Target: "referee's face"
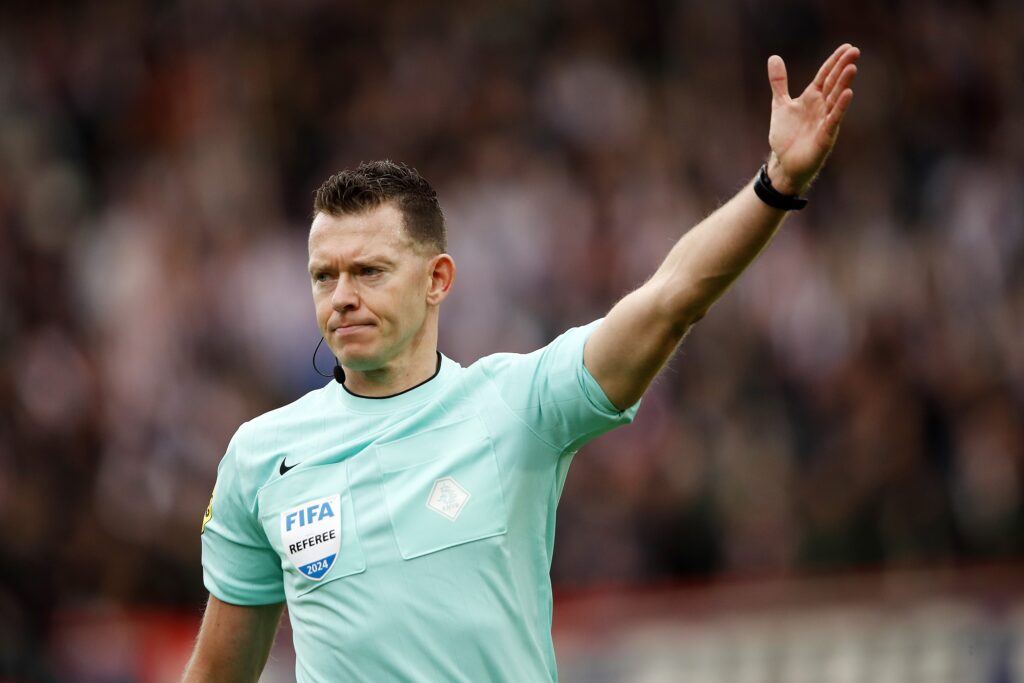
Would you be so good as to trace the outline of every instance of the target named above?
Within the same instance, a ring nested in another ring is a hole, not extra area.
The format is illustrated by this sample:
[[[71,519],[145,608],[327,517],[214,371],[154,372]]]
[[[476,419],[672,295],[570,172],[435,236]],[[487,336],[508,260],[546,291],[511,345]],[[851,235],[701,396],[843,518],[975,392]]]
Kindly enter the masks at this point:
[[[431,255],[407,237],[402,212],[389,202],[361,213],[334,216],[320,212],[315,216],[309,236],[309,271],[318,324],[322,335],[342,365],[357,371],[378,370],[412,357],[424,344],[436,346],[437,306],[446,295],[451,280],[439,288],[436,275],[439,260],[452,261],[447,255]]]

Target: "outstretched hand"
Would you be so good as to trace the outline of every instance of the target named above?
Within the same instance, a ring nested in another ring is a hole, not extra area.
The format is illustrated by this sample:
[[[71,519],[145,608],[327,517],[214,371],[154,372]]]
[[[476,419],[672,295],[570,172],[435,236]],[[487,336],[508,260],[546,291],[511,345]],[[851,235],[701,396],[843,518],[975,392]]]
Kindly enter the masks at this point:
[[[767,66],[773,96],[769,140],[772,153],[768,166],[768,173],[773,186],[784,194],[800,194],[805,190],[823,164],[835,143],[840,125],[853,97],[853,92],[850,86],[857,72],[856,61],[860,55],[859,49],[849,44],[842,44],[822,65],[816,76],[799,97],[794,99],[789,96],[786,68],[781,57],[774,55],[769,58]]]

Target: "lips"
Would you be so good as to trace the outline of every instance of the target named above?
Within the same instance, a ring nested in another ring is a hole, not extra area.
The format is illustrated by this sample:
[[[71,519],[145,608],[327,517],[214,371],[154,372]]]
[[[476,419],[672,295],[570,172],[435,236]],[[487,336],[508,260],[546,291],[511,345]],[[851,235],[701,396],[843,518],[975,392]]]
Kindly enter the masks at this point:
[[[366,323],[368,324],[347,324],[336,327],[333,331],[334,334],[343,336],[356,333],[362,330],[368,329],[374,325]]]

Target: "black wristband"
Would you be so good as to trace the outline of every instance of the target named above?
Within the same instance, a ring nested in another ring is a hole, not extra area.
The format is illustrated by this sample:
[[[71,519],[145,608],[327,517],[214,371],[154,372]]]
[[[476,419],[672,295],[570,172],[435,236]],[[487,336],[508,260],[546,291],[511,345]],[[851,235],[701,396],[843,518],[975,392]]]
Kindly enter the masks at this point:
[[[794,195],[786,195],[779,192],[773,187],[767,173],[767,164],[763,164],[754,185],[754,190],[758,197],[767,205],[780,210],[801,210],[809,203],[807,199]]]

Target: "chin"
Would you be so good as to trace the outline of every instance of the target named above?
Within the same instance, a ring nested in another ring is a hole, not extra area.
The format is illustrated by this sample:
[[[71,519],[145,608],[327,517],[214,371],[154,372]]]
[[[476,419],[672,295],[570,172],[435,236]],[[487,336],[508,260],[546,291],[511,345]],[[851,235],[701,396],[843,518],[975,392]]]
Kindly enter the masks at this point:
[[[383,367],[385,363],[378,354],[374,353],[369,349],[362,349],[349,347],[335,354],[341,364],[345,367],[352,370],[363,372],[375,370]]]

